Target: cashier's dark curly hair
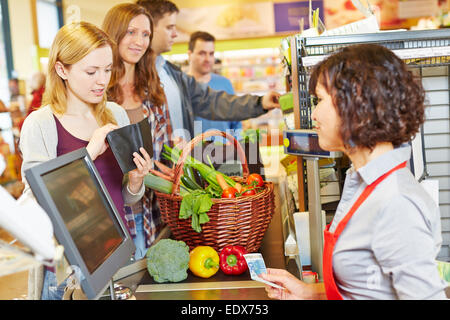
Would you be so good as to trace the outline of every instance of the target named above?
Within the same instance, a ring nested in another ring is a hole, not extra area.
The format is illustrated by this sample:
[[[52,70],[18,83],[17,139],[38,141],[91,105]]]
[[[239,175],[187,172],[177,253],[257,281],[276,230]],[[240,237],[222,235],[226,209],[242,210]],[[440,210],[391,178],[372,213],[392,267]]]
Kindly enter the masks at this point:
[[[382,142],[391,142],[395,147],[412,139],[419,130],[420,126],[425,121],[425,94],[421,84],[407,68],[406,64],[391,51],[383,46],[372,44],[360,44],[346,47],[340,51],[328,57],[315,66],[310,78],[309,87],[310,94],[315,95],[316,84],[320,83],[331,96],[342,122],[340,132],[346,148],[363,147],[373,150],[376,144]]]

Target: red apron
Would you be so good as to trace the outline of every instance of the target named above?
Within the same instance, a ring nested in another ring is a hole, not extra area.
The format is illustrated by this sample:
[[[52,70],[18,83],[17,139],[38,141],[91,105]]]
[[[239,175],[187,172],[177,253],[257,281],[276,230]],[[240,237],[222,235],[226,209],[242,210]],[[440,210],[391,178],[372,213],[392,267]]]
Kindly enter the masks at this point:
[[[340,222],[336,228],[334,233],[328,231],[331,225],[331,223],[327,225],[324,231],[324,241],[323,264],[323,277],[327,298],[330,300],[341,300],[343,299],[339,291],[335,282],[332,265],[332,257],[335,245],[340,235],[355,212],[368,197],[378,184],[388,177],[393,172],[406,166],[406,162],[404,162],[384,174],[371,184],[367,186],[346,215]]]

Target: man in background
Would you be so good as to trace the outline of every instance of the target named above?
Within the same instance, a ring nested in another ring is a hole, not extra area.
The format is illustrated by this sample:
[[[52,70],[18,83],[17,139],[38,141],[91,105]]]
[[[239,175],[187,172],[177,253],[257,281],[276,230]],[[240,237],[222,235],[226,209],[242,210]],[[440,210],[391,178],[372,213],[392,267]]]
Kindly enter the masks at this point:
[[[279,108],[278,93],[271,91],[263,96],[244,95],[240,96],[230,95],[223,91],[216,91],[196,81],[194,77],[188,75],[164,58],[162,54],[170,51],[177,35],[176,20],[179,9],[174,3],[166,0],[138,0],[137,3],[147,9],[154,19],[153,37],[151,47],[157,57],[156,62],[156,67],[166,95],[174,135],[189,140],[201,132],[196,127],[194,131],[194,122],[195,116],[212,120],[228,120],[238,121],[257,117],[274,108]]]
[[[215,37],[209,33],[201,31],[198,31],[191,34],[188,46],[189,68],[187,73],[195,78],[198,82],[207,84],[212,89],[219,91],[224,91],[231,95],[235,93],[230,80],[213,72],[215,60]],[[199,117],[195,117],[195,121],[202,121],[202,132],[205,132],[211,129],[215,129],[229,133],[239,140],[242,127],[241,121],[218,121],[210,120]]]

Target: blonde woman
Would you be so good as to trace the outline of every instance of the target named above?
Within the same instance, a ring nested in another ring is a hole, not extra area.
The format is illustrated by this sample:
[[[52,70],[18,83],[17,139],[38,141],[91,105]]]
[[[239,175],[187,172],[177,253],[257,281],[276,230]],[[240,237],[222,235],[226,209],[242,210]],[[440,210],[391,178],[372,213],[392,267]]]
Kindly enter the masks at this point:
[[[150,167],[151,159],[144,149],[139,150],[143,157],[136,152],[133,159],[137,167],[125,179],[105,139],[106,135],[112,130],[129,124],[129,120],[124,110],[115,103],[106,103],[106,92],[111,76],[111,70],[113,63],[113,50],[114,44],[105,33],[93,25],[85,22],[68,24],[59,30],[50,49],[46,87],[41,108],[30,114],[24,122],[20,139],[20,147],[23,157],[22,172],[35,165],[80,148],[86,148],[105,184],[126,226],[130,227],[126,220],[123,208],[125,204],[133,204],[140,200],[144,192],[143,179]],[[46,269],[42,299],[61,299],[64,286],[57,287],[54,273]],[[29,192],[28,186],[24,192]]]
[[[151,44],[153,33],[153,21],[151,15],[141,6],[131,3],[124,3],[115,6],[108,11],[104,19],[102,28],[117,45],[115,52],[115,61],[112,73],[112,79],[108,93],[108,99],[116,102],[124,108],[133,124],[147,118],[151,127],[154,156],[154,160],[159,160],[163,143],[170,145],[172,132],[170,118],[166,103],[166,98],[155,67],[155,55],[151,48]],[[135,228],[132,234],[136,233],[135,243],[137,247],[135,257],[140,258],[144,257],[146,250],[158,236],[163,226],[161,221],[159,207],[153,191],[148,189],[141,201],[132,206],[125,206],[127,218],[135,222]]]

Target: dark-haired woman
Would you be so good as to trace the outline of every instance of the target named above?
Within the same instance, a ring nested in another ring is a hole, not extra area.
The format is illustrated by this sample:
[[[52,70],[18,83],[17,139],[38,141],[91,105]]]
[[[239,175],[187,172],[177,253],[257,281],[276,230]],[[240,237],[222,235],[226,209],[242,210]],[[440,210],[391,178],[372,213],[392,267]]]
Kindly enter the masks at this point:
[[[411,148],[407,143],[415,136],[424,120],[424,92],[420,83],[416,82],[404,63],[388,49],[377,45],[367,44],[347,47],[318,64],[311,75],[310,84],[310,93],[318,98],[318,103],[312,114],[321,147],[326,150],[344,152],[353,164],[348,171],[341,199],[333,220],[327,227],[324,234],[325,241],[323,257],[323,284],[306,284],[284,270],[270,269],[263,277],[284,287],[284,290],[266,286],[269,297],[280,299],[445,299],[445,282],[440,279],[435,261],[442,241],[439,209],[432,199],[416,180],[406,165],[411,155]]]

